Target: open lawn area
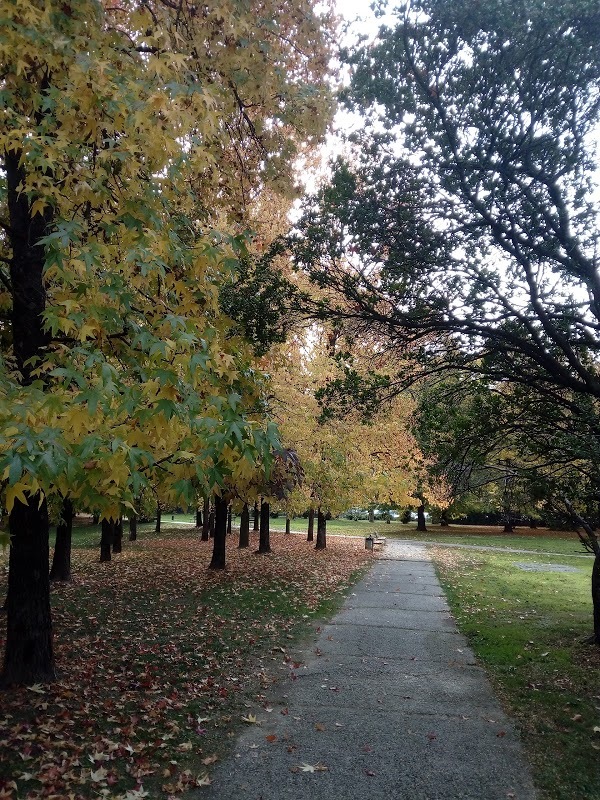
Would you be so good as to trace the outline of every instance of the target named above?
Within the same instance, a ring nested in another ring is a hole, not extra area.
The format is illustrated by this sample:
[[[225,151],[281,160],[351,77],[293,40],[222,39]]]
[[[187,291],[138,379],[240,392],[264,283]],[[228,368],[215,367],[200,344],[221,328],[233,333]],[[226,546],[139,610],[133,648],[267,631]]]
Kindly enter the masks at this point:
[[[600,648],[581,643],[592,631],[592,608],[590,594],[591,561],[561,556],[559,561],[547,557],[434,548],[433,553],[438,572],[460,629],[466,636],[492,679],[498,694],[520,728],[544,799],[552,800],[594,800],[600,797]],[[571,572],[545,571],[558,563],[576,570]]]
[[[334,519],[327,522],[327,533],[365,537],[371,534],[378,534],[391,538],[410,539],[435,544],[464,544],[474,546],[508,548],[530,550],[534,552],[549,552],[570,555],[584,555],[586,551],[582,547],[575,533],[571,531],[558,531],[545,528],[532,529],[525,527],[516,528],[514,534],[504,534],[500,526],[455,525],[444,527],[437,525],[427,525],[427,533],[417,532],[415,523],[403,524],[397,521],[389,523]],[[292,531],[306,530],[306,519],[297,518],[292,521]],[[271,521],[274,528],[282,527],[286,524],[282,517]]]
[[[248,708],[264,701],[263,695],[270,682],[268,667],[286,662],[292,671],[295,667],[285,651],[323,615],[333,613],[345,589],[368,560],[361,540],[333,538],[325,551],[317,551],[299,537],[272,534],[270,555],[256,556],[253,549],[237,550],[237,536],[228,537],[227,571],[208,571],[213,542],[201,543],[197,531],[181,528],[165,530],[161,535],[142,533],[137,543],[124,542],[124,551],[108,563],[98,564],[98,528],[78,528],[74,533],[73,582],[53,586],[52,597],[58,682],[48,686],[32,686],[2,694],[0,720],[0,798],[75,800],[103,797],[131,800],[143,797],[164,798],[210,780],[211,765],[220,758],[240,725],[253,723]],[[6,593],[6,574],[2,568],[0,591]]]

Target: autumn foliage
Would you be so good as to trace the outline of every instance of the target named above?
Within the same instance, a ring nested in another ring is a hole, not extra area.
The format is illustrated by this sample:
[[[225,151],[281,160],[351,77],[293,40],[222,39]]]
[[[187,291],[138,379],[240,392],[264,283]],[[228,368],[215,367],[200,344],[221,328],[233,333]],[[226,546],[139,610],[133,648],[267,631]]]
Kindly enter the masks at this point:
[[[227,571],[207,571],[211,547],[186,532],[144,537],[98,571],[96,548],[74,550],[75,576],[73,583],[55,586],[53,597],[56,653],[61,669],[58,682],[15,690],[3,698],[0,726],[0,798],[92,798],[105,791],[112,799],[161,798],[209,781],[210,765],[224,748],[233,729],[248,712],[244,702],[264,704],[263,690],[271,684],[270,669],[285,663],[295,668],[286,650],[301,627],[329,599],[347,585],[351,574],[366,562],[362,539],[336,537],[325,552],[315,553],[301,537],[272,534],[273,553],[267,559],[237,548],[237,537],[227,537]]]

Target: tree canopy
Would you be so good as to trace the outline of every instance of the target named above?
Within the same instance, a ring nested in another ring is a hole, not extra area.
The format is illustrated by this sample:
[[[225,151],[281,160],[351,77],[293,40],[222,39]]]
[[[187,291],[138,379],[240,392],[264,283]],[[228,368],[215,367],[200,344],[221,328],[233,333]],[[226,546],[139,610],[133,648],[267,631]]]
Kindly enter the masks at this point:
[[[3,124],[0,130],[0,242],[1,270],[0,469],[4,502],[10,514],[11,544],[5,682],[45,680],[53,675],[47,583],[38,577],[47,573],[48,535],[47,498],[68,496],[80,506],[114,519],[144,491],[158,491],[172,502],[193,503],[199,486],[210,492],[268,462],[278,436],[260,409],[265,380],[254,362],[254,349],[219,306],[220,289],[237,273],[248,253],[248,206],[266,186],[281,195],[294,195],[293,161],[296,153],[320,140],[330,115],[331,99],[326,85],[328,17],[316,14],[308,2],[260,4],[237,0],[214,7],[165,0],[110,5],[96,0],[75,3],[31,2],[1,4],[0,103]]]
[[[346,56],[353,75],[345,97],[349,106],[363,116],[365,129],[349,140],[350,160],[335,164],[332,181],[307,204],[298,232],[297,263],[346,301],[330,306],[354,326],[373,326],[395,347],[410,346],[430,371],[444,365],[459,366],[494,379],[518,381],[565,404],[576,395],[600,396],[596,362],[599,350],[600,292],[597,264],[596,136],[600,106],[600,55],[597,45],[600,17],[594,4],[578,0],[558,4],[461,1],[453,4],[429,1],[400,4],[396,22]]]

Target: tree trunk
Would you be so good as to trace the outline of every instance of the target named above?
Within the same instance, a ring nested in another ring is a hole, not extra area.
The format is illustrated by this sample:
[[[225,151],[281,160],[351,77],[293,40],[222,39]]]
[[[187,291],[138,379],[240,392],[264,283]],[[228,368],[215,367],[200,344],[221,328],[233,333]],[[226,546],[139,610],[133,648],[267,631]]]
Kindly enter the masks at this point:
[[[374,509],[372,508],[371,507],[368,511],[368,519],[369,523],[373,523],[374,521]]]
[[[161,508],[160,503],[158,505],[157,503],[156,518],[155,533],[159,533],[161,532],[162,510]]]
[[[100,523],[100,514],[98,513],[94,513],[92,519],[92,524],[95,525],[99,525]]]
[[[319,550],[326,549],[326,517],[319,507],[317,517],[317,534],[315,548]]]
[[[137,541],[137,515],[133,512],[131,512],[128,519],[129,521],[129,541]]]
[[[115,523],[114,528],[114,532],[112,546],[112,552],[115,554],[121,553],[122,551],[123,523],[122,516]]]
[[[537,522],[535,518],[531,517],[529,519],[529,528],[532,529],[537,529]]]
[[[46,500],[36,494],[24,503],[16,500],[9,516],[10,544],[5,653],[0,685],[27,684],[50,681],[55,679],[50,602],[49,559],[49,520]],[[9,222],[6,233],[11,250],[11,258],[9,266],[12,307],[10,319],[13,356],[23,385],[30,385],[35,378],[34,374],[50,340],[50,335],[44,328],[43,314],[45,310],[46,296],[43,277],[45,260],[44,246],[39,243],[48,231],[53,213],[51,203],[41,213],[31,214],[30,199],[25,189],[26,178],[21,149],[4,150],[4,176]],[[47,90],[50,76],[42,79],[42,88]],[[36,117],[44,113],[38,110]]]
[[[227,521],[227,534],[231,536],[232,530],[232,507],[230,504],[228,508]]]
[[[39,359],[45,351],[50,339],[49,333],[44,328],[43,317],[46,299],[43,277],[45,258],[44,246],[37,243],[47,234],[47,229],[52,220],[52,207],[48,204],[42,213],[31,216],[29,198],[23,188],[26,182],[26,174],[21,162],[22,150],[4,151],[6,185],[10,225],[8,235],[12,251],[10,266],[10,281],[12,292],[11,324],[13,353],[24,385],[30,385],[34,377],[32,373],[37,368]]]
[[[271,552],[270,543],[270,510],[269,503],[262,501],[260,508],[259,548],[257,553],[262,554]]]
[[[248,504],[245,502],[241,514],[239,534],[239,542],[238,547],[241,549],[249,547],[250,517]]]
[[[196,514],[195,527],[198,528],[202,528],[203,524],[203,521],[202,510],[199,506],[196,510]]]
[[[513,526],[512,519],[510,511],[505,509],[504,512],[505,524],[503,530],[504,533],[513,533]]]
[[[422,502],[417,509],[417,531],[422,532],[427,532],[426,524],[425,519],[425,506]]]
[[[209,523],[208,528],[209,538],[214,538],[215,533],[216,515],[216,508],[213,500],[210,510],[209,515]]]
[[[202,526],[201,541],[208,541],[210,537],[209,536],[210,510],[210,498],[204,498],[203,505],[203,517]]]
[[[37,493],[24,504],[17,499],[9,516],[10,545],[8,587],[6,606],[7,616],[5,656],[0,686],[5,687],[16,684],[28,685],[53,681],[55,677],[50,600],[49,561],[49,522],[47,506],[45,499],[40,503],[40,497]]]
[[[449,526],[449,521],[447,517],[447,509],[443,509],[441,513],[440,521],[440,525],[443,527]]]
[[[593,606],[593,616],[594,634],[593,641],[596,645],[600,645],[600,553],[596,553],[592,570],[591,587]]]
[[[288,535],[291,534],[291,522],[289,517],[286,517],[285,533]]]
[[[68,498],[64,498],[61,511],[61,519],[57,526],[54,552],[50,574],[50,581],[69,581],[71,578],[71,555],[72,533],[73,507],[72,501]]]
[[[113,544],[115,523],[113,519],[102,519],[101,526],[100,560],[102,562],[111,561],[111,549]]]
[[[226,500],[215,494],[215,506],[214,517],[215,521],[213,539],[213,551],[212,558],[209,569],[224,569],[226,564],[226,533],[228,514],[228,505]]]
[[[310,508],[309,511],[308,521],[307,540],[308,542],[312,542],[314,539],[314,520],[315,512],[313,508]]]
[[[259,509],[259,505],[256,500],[254,504],[253,515],[253,531],[258,533],[259,529],[259,520],[260,516]]]

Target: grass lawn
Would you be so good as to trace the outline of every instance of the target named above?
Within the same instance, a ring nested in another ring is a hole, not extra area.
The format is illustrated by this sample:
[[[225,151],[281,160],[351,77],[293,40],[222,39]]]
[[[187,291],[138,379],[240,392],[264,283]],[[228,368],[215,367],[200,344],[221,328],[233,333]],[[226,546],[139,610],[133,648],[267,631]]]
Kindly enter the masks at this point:
[[[526,528],[517,528],[514,534],[504,534],[500,526],[464,526],[454,525],[447,527],[429,524],[427,533],[417,532],[415,523],[403,524],[396,521],[389,523],[334,519],[327,522],[327,533],[350,535],[362,537],[377,533],[392,538],[409,539],[444,544],[464,544],[473,546],[511,548],[529,550],[533,552],[548,552],[569,555],[586,555],[575,533],[567,531],[556,531],[545,528],[532,529]],[[306,529],[307,519],[295,518],[291,525],[293,531],[302,531]],[[285,525],[284,517],[271,520],[273,527],[283,529]]]
[[[505,706],[520,728],[543,798],[550,800],[600,800],[600,648],[582,644],[581,640],[591,632],[590,563],[578,558],[533,556],[435,548],[433,552],[438,571],[460,629],[465,633],[477,655],[488,671]],[[561,563],[581,571],[568,573],[527,571],[517,568],[515,562],[526,564]]]
[[[387,524],[381,521],[372,523],[362,520],[332,519],[327,522],[327,533],[349,536],[365,537],[371,534],[380,534],[390,538],[410,539],[432,543],[461,544],[483,547],[510,548],[567,555],[586,555],[574,532],[556,531],[545,528],[533,529],[522,527],[512,534],[504,534],[500,526],[450,526],[428,525],[427,533],[417,532],[415,523],[403,524],[397,521]],[[99,548],[100,526],[80,525],[73,528],[73,540],[76,546],[84,548]],[[188,514],[164,514],[163,527],[175,524],[182,530],[193,529],[196,515]],[[154,532],[155,522],[141,523],[137,528],[145,538],[158,536]],[[307,530],[307,519],[298,517],[291,521],[291,531],[300,533]],[[283,531],[285,527],[285,517],[271,518],[271,529]],[[239,517],[234,519],[234,526],[239,525]],[[124,537],[127,538],[127,523],[125,523]]]
[[[74,535],[73,582],[53,587],[52,598],[58,681],[50,686],[33,686],[4,693],[0,698],[0,798],[74,800],[105,797],[111,800],[164,799],[209,780],[211,766],[227,749],[236,732],[258,703],[265,706],[270,670],[284,662],[294,669],[286,650],[322,616],[332,614],[355,576],[370,560],[360,540],[331,538],[326,551],[317,551],[299,537],[272,534],[272,555],[256,556],[253,549],[238,551],[236,536],[228,537],[228,570],[220,572],[207,571],[213,543],[202,543],[193,529],[180,526],[157,534],[141,532],[138,542],[124,542],[124,552],[105,565],[98,562],[98,528],[77,528]],[[5,568],[0,569],[0,592],[6,593]]]

